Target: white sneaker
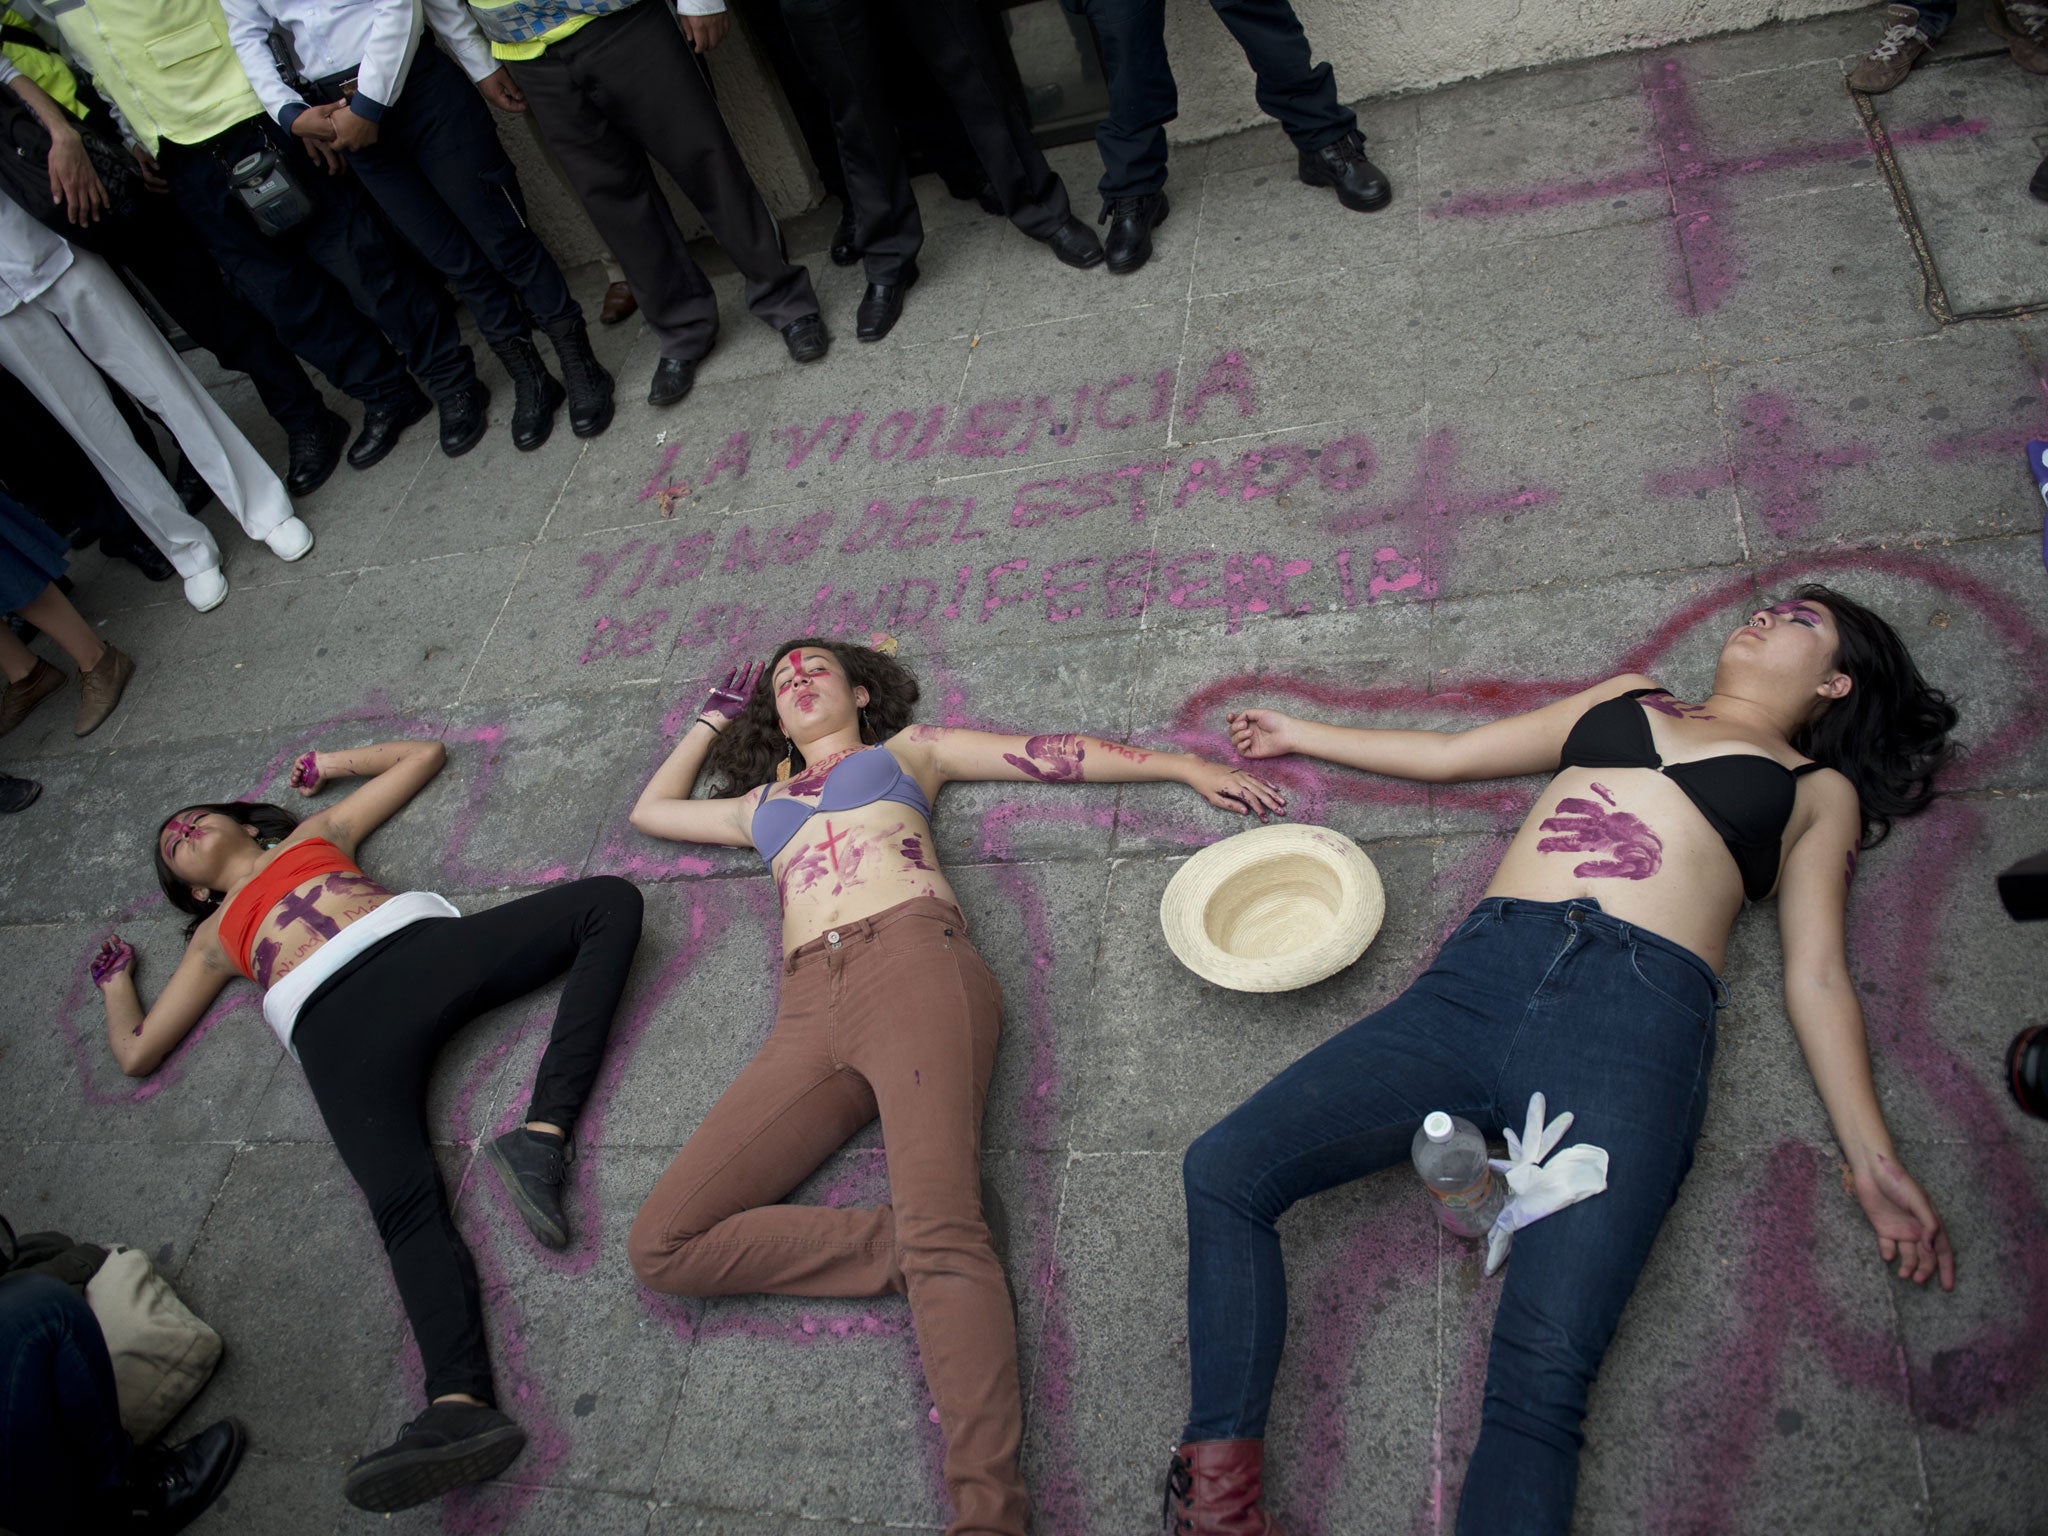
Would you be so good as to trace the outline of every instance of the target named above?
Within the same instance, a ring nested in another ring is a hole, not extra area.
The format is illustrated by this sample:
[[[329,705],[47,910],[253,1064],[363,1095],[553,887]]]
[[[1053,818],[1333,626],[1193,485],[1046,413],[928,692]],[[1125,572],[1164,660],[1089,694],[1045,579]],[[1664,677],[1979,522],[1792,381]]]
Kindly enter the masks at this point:
[[[300,518],[293,516],[288,518],[265,537],[264,541],[279,558],[287,562],[297,561],[312,549],[314,541],[312,531]]]
[[[218,565],[184,579],[184,591],[187,599],[194,609],[202,613],[211,611],[222,603],[227,595],[228,585]]]

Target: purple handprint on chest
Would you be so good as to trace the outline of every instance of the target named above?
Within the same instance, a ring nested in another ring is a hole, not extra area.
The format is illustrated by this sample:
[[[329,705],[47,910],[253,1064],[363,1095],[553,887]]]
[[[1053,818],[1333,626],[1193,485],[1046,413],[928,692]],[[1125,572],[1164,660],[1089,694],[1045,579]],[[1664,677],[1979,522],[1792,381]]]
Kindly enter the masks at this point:
[[[1553,814],[1542,821],[1538,830],[1555,835],[1539,839],[1537,851],[1597,855],[1573,868],[1579,878],[1620,878],[1639,881],[1655,875],[1661,867],[1663,842],[1638,816],[1615,809],[1612,793],[1596,782],[1591,788],[1609,803],[1569,796],[1558,803]]]

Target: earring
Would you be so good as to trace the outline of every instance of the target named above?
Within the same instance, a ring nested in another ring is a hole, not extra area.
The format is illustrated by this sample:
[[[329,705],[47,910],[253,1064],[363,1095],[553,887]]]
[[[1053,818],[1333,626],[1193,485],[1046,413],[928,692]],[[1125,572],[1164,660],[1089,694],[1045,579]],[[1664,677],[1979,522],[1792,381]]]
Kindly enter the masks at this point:
[[[785,782],[790,778],[792,771],[794,746],[793,739],[785,737],[788,747],[784,760],[777,767],[775,776],[776,782]]]

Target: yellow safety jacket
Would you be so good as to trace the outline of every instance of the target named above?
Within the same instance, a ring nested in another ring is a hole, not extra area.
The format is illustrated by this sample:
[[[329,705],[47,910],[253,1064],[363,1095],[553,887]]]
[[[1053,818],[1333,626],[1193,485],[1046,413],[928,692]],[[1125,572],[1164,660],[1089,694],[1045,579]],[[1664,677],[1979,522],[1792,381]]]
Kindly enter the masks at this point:
[[[154,155],[163,139],[187,145],[202,142],[263,111],[228,37],[225,17],[217,0],[42,0],[42,8],[58,28],[66,45],[92,75],[99,90],[114,104],[144,148]]]

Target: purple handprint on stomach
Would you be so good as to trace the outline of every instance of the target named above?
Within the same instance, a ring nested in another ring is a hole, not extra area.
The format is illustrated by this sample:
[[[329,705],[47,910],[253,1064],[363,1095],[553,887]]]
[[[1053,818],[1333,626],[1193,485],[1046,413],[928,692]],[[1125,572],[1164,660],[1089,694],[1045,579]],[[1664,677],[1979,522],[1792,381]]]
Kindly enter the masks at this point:
[[[1574,875],[1581,878],[1648,879],[1661,869],[1662,840],[1636,815],[1609,808],[1616,802],[1605,786],[1595,783],[1591,788],[1609,804],[1572,796],[1559,801],[1554,813],[1540,822],[1540,831],[1558,834],[1538,840],[1538,852],[1601,855],[1574,868]]]

